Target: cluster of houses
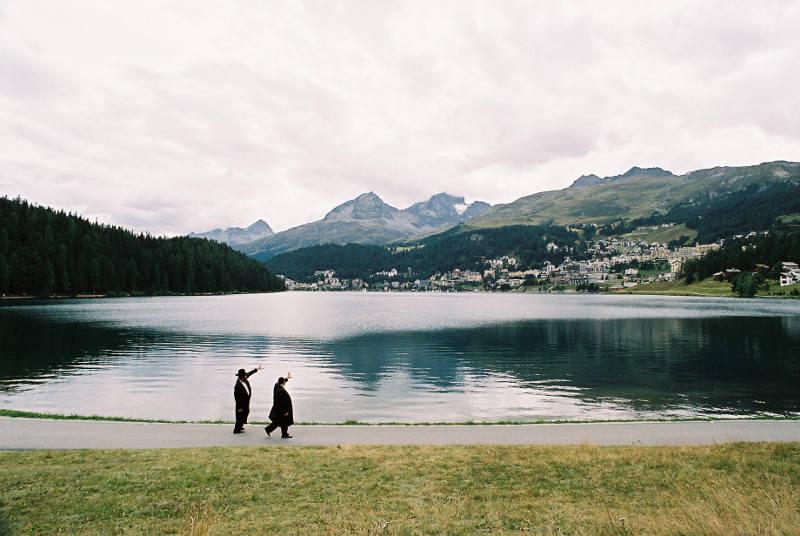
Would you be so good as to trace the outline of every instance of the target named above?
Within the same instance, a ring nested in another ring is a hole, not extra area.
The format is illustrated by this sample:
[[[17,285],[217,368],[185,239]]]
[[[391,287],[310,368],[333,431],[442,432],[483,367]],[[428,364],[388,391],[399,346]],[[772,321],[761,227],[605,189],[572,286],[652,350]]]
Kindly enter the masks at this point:
[[[779,279],[781,287],[792,285],[800,283],[800,268],[797,263],[793,262],[785,261],[781,263],[782,265],[782,271]]]
[[[567,257],[559,266],[546,261],[541,268],[522,269],[513,269],[516,263],[506,263],[504,258],[502,264],[495,260],[489,261],[483,277],[493,280],[492,287],[497,288],[515,288],[531,282],[555,286],[586,286],[591,284],[607,286],[611,290],[630,287],[659,280],[672,280],[681,272],[683,264],[687,259],[701,256],[720,247],[720,244],[699,244],[695,246],[670,249],[666,244],[640,241],[629,241],[613,238],[594,242],[585,259],[577,260]],[[547,247],[549,251],[557,251],[559,246],[551,242]],[[642,271],[636,266],[646,266],[657,267],[653,270]]]
[[[683,264],[687,259],[701,256],[720,247],[720,244],[701,244],[689,247],[668,248],[666,244],[612,239],[595,241],[584,259],[574,259],[568,256],[558,265],[549,262],[533,267],[523,267],[519,259],[512,256],[506,256],[483,260],[483,269],[455,269],[451,271],[420,277],[409,268],[403,272],[393,268],[374,273],[368,280],[338,278],[333,270],[316,271],[311,282],[286,281],[289,290],[356,290],[417,291],[450,291],[483,289],[490,290],[507,290],[531,285],[555,287],[602,285],[611,289],[626,288],[653,281],[674,279],[681,271]],[[572,248],[551,242],[545,246],[549,252],[574,252]],[[655,266],[659,268],[640,272],[637,266]]]
[[[336,277],[335,270],[322,270],[313,272],[315,281],[307,283],[303,282],[298,282],[285,277],[284,281],[288,290],[302,290],[306,291],[329,290],[363,290],[370,286],[360,278],[346,279]],[[386,273],[388,277],[396,277],[398,272],[394,269]]]

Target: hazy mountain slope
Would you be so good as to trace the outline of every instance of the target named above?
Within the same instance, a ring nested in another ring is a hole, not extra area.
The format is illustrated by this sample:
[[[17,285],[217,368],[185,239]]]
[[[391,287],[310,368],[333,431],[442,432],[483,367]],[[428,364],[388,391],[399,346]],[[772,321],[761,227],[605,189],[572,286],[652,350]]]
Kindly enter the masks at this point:
[[[573,223],[606,223],[620,220],[649,217],[654,213],[665,213],[678,204],[691,203],[700,198],[712,198],[737,192],[754,184],[762,187],[771,183],[790,183],[800,181],[800,163],[778,161],[753,166],[735,167],[719,167],[691,172],[681,176],[676,176],[659,168],[633,168],[624,174],[613,177],[601,178],[594,175],[584,176],[563,190],[542,192],[521,198],[509,204],[496,205],[481,215],[470,220],[469,227],[493,227],[517,224],[541,224],[549,222],[563,225]]]
[[[432,196],[429,200],[415,204],[403,210],[388,205],[376,194],[370,192],[361,195],[332,209],[323,219],[286,230],[237,247],[248,254],[264,260],[283,252],[313,245],[330,243],[337,244],[353,243],[364,244],[383,244],[454,226],[487,209],[489,205],[480,201],[467,205],[462,198],[443,193]]]
[[[188,237],[195,238],[205,238],[219,242],[225,243],[231,246],[236,246],[266,237],[275,233],[266,221],[260,219],[246,228],[236,227],[232,227],[225,229],[215,229],[211,231],[200,233],[190,233]]]
[[[433,196],[427,201],[417,203],[402,211],[416,216],[416,227],[435,228],[445,226],[449,227],[465,221],[483,213],[492,206],[487,203],[477,201],[469,205],[465,203],[464,197],[458,197],[445,193],[441,193]]]

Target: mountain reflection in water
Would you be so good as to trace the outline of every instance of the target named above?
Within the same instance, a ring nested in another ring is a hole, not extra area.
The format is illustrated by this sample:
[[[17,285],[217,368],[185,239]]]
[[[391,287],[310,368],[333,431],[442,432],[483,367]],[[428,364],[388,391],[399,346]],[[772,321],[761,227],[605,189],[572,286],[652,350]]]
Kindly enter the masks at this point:
[[[424,329],[416,325],[394,329],[354,329],[335,336],[315,337],[315,327],[309,324],[305,338],[272,331],[219,329],[233,323],[229,317],[205,331],[190,320],[191,298],[173,298],[184,301],[163,319],[164,328],[140,324],[141,311],[118,301],[90,303],[91,315],[80,301],[54,308],[41,304],[0,308],[0,398],[1,407],[38,411],[154,418],[231,419],[234,370],[263,363],[265,370],[253,378],[253,418],[263,420],[271,402],[271,385],[290,369],[295,377],[289,385],[300,421],[433,421],[559,418],[607,418],[768,414],[795,415],[800,413],[800,316],[781,308],[772,315],[765,309],[717,316],[713,302],[669,302],[670,311],[681,304],[688,313],[664,317],[608,313],[608,303],[590,299],[586,306],[604,314],[556,318],[500,318],[454,327],[450,321]],[[366,299],[360,305],[384,307],[384,303]],[[305,296],[298,301],[300,309],[314,304]],[[415,303],[422,307],[430,302],[403,301],[404,310]],[[240,310],[223,309],[217,315],[243,314]],[[351,297],[346,297],[343,308],[354,307]]]

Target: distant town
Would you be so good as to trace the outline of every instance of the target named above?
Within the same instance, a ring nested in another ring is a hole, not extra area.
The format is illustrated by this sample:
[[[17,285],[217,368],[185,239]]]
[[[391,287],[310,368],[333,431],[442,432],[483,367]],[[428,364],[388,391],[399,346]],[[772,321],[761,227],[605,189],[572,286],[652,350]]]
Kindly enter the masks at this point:
[[[622,237],[595,240],[590,243],[588,253],[582,253],[577,257],[573,246],[551,242],[547,244],[547,251],[565,253],[564,261],[557,265],[549,262],[536,266],[523,266],[515,256],[481,259],[482,269],[457,268],[443,273],[417,274],[410,269],[395,266],[376,272],[366,279],[357,278],[347,279],[338,277],[334,270],[317,270],[311,280],[301,282],[286,279],[287,289],[299,291],[334,291],[347,290],[368,291],[446,292],[493,291],[573,292],[585,291],[593,292],[622,290],[657,281],[670,281],[680,277],[684,263],[688,260],[701,257],[723,245],[726,241],[669,248],[667,243],[627,240]],[[800,283],[800,270],[797,263],[783,262],[780,285],[785,286]],[[730,281],[740,273],[736,268],[714,274],[714,279]],[[746,235],[735,235],[733,239],[752,237],[762,233],[752,232]],[[660,226],[644,227],[638,230],[653,230],[670,225],[664,224]]]

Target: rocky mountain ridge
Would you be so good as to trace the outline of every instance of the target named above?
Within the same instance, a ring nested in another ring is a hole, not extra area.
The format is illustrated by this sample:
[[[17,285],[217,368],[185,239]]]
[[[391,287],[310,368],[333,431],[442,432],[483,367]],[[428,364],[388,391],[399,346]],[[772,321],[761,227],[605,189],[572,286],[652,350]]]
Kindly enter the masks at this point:
[[[199,233],[191,233],[187,236],[194,238],[205,238],[227,244],[233,247],[261,239],[274,234],[274,232],[267,222],[262,219],[261,218],[246,228],[234,227],[223,229],[218,228],[210,231]]]
[[[467,204],[464,198],[445,193],[439,193],[424,201],[416,203],[405,209],[399,209],[386,203],[375,192],[367,192],[332,209],[320,220],[295,227],[236,247],[249,255],[266,259],[283,252],[308,246],[328,243],[341,244],[351,243],[368,244],[383,244],[416,236],[441,231],[467,221],[489,209],[491,205],[480,201]]]

